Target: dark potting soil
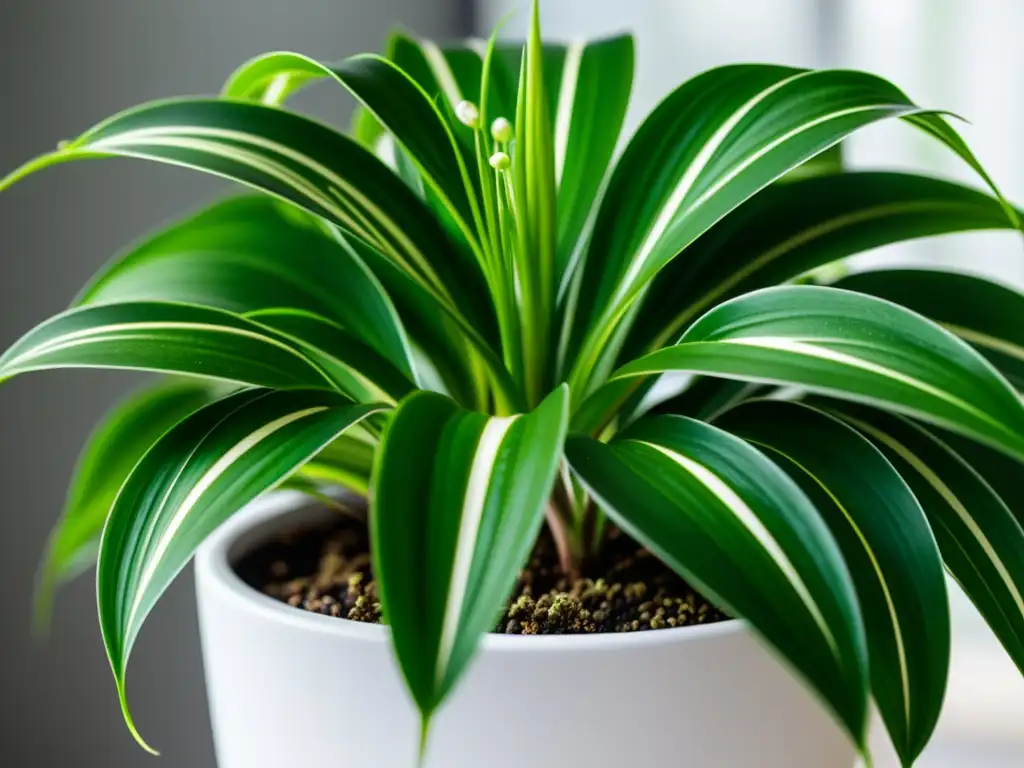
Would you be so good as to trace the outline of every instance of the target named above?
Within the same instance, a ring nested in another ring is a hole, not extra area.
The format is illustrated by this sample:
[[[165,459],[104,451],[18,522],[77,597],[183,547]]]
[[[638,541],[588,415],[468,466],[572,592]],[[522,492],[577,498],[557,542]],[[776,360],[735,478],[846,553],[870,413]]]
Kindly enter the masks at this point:
[[[493,631],[498,633],[527,635],[626,632],[710,623],[728,618],[647,551],[617,529],[611,529],[599,556],[585,564],[579,577],[571,578],[560,569],[553,541],[546,535],[540,538],[528,565],[519,575],[510,603]],[[328,527],[300,531],[271,542],[251,553],[235,566],[238,573],[250,586],[294,607],[330,616],[371,623],[381,622],[381,610],[369,550],[366,524],[341,516]]]

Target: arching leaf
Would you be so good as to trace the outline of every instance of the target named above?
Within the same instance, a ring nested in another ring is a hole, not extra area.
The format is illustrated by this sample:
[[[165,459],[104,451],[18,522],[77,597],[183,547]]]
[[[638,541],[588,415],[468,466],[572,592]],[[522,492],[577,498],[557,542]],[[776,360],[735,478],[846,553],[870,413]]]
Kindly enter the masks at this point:
[[[156,302],[135,302],[119,304],[88,306],[67,311],[37,326],[0,356],[0,381],[22,373],[58,368],[114,368],[190,375],[252,385],[284,389],[305,387],[331,389],[329,378],[311,359],[274,332],[230,312],[192,305]]]
[[[125,676],[128,658],[145,618],[166,588],[189,561],[199,544],[221,523],[261,493],[277,485],[351,426],[379,410],[381,406],[354,405],[331,393],[310,391],[270,392],[250,389],[205,407],[164,435],[137,465],[118,495],[102,537],[97,573],[97,590],[101,629],[128,725],[141,744],[145,745],[134,726],[126,703]]]
[[[850,275],[836,283],[836,287],[865,293],[895,302],[930,318],[969,343],[989,360],[1019,389],[1024,389],[1024,326],[1021,321],[1024,316],[1024,295],[1013,289],[979,277],[937,270],[915,269],[886,269]]]
[[[910,414],[982,441],[1024,459],[1024,408],[1018,395],[985,359],[950,333],[898,305],[861,294],[825,287],[789,286],[756,291],[718,306],[691,326],[680,343],[628,364],[613,374],[613,380],[666,372],[671,370],[701,373],[754,382],[790,384]],[[593,397],[600,406],[609,394],[599,390]]]
[[[744,619],[793,666],[832,709],[858,746],[864,748],[867,696],[867,660],[863,625],[850,577],[836,543],[809,500],[786,474],[748,443],[713,426],[685,417],[644,418],[611,444],[576,435],[570,437],[565,451],[573,471],[608,516],[722,608]]]
[[[944,573],[936,542],[921,505],[895,468],[868,440],[836,418],[799,403],[761,400],[742,404],[716,420],[716,425],[744,438],[773,458],[797,483],[814,503],[836,540],[850,570],[864,618],[869,653],[872,694],[904,766],[913,764],[932,736],[945,696],[950,654],[950,620]]]

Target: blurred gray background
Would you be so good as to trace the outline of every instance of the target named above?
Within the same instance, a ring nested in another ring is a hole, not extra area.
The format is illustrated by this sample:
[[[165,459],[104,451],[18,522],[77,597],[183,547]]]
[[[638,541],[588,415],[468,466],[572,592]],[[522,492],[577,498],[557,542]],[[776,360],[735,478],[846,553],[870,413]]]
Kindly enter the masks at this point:
[[[57,516],[76,453],[97,416],[135,382],[129,375],[64,371],[15,379],[0,390],[0,481],[6,506],[0,518],[0,702],[0,767],[32,766],[214,768],[190,580],[186,573],[166,595],[143,631],[129,675],[129,694],[142,733],[165,754],[158,762],[137,749],[122,724],[96,621],[93,583],[87,576],[60,593],[50,640],[33,639],[28,628],[34,572],[48,532]],[[521,1],[482,0],[0,0],[0,70],[6,74],[0,133],[0,174],[119,109],[161,95],[215,92],[226,75],[245,58],[272,49],[293,49],[326,59],[378,48],[388,28],[398,25],[441,38],[484,30]],[[1024,75],[1018,36],[1024,25],[1024,2],[1014,0],[545,0],[546,32],[565,39],[633,28],[639,36],[638,81],[629,123],[631,127],[669,88],[700,69],[734,60],[762,60],[809,66],[855,66],[889,76],[921,103],[951,109],[974,120],[964,133],[1012,200],[1024,202]],[[83,282],[127,241],[217,194],[223,185],[188,172],[121,161],[69,165],[29,179],[0,197],[0,349],[69,302]],[[971,608],[958,600],[955,653],[947,711],[933,747],[920,762],[921,768],[1006,768],[1024,766],[1024,683]],[[1012,235],[971,235],[889,249],[867,258],[891,262],[943,261],[1020,286],[1024,283],[1024,251]],[[941,151],[901,126],[884,126],[856,138],[849,154],[856,166],[897,165],[967,178]],[[334,89],[324,87],[302,96],[302,106],[345,123],[351,104]],[[509,35],[521,34],[524,19],[517,17],[506,28]]]
[[[31,592],[38,557],[62,504],[65,485],[79,448],[99,413],[135,383],[131,376],[101,372],[62,372],[23,377],[3,386],[0,398],[0,485],[4,495],[0,520],[0,767],[28,766],[214,768],[204,692],[190,573],[174,585],[147,625],[132,664],[128,689],[141,730],[164,756],[151,759],[136,746],[123,726],[95,615],[94,585],[88,575],[59,594],[50,640],[35,640],[29,630]],[[293,49],[328,59],[379,47],[389,28],[398,23],[428,35],[454,36],[470,30],[469,3],[461,0],[218,0],[0,0],[0,71],[7,73],[0,119],[0,175],[113,112],[143,100],[167,95],[217,92],[224,78],[246,58],[273,49]],[[18,184],[0,199],[0,347],[6,347],[34,324],[67,305],[84,281],[127,241],[216,195],[222,185],[193,173],[125,161],[72,164]],[[303,104],[347,124],[350,104],[338,90],[324,88],[311,93]]]

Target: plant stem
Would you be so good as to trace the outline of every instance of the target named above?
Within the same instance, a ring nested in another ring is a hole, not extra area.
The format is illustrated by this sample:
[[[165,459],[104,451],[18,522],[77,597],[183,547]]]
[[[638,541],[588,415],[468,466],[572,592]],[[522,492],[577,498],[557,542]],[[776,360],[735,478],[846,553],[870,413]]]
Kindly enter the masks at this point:
[[[573,555],[573,547],[570,540],[569,526],[558,510],[557,505],[552,501],[547,505],[546,512],[547,522],[552,535],[562,572],[574,580],[578,575],[576,559]]]

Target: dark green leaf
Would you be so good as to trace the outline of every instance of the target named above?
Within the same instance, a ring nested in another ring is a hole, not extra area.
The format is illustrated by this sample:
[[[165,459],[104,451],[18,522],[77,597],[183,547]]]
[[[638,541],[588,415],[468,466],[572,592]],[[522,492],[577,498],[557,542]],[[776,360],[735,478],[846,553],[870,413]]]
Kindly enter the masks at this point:
[[[250,313],[245,317],[259,324],[272,329],[298,347],[325,372],[338,389],[359,402],[384,402],[394,404],[414,388],[413,382],[388,360],[338,324],[312,313],[293,309],[273,309]]]
[[[937,322],[969,343],[988,359],[1019,389],[1024,389],[1024,295],[1012,289],[975,276],[939,271],[916,269],[889,269],[851,275],[838,282],[836,287],[862,292],[900,304]]]
[[[0,190],[26,175],[56,163],[107,156],[136,157],[189,167],[233,179],[290,201],[342,227],[370,243],[442,301],[451,313],[464,315],[485,339],[494,339],[494,321],[479,267],[471,255],[454,246],[425,204],[379,160],[354,141],[313,120],[275,108],[236,101],[198,100],[173,100],[146,104],[112,117],[56,151],[35,160],[0,181]]]
[[[8,349],[0,359],[0,381],[27,372],[58,368],[114,368],[184,374],[281,389],[308,387],[330,389],[329,378],[306,355],[271,331],[239,316],[221,310],[184,304],[153,302],[128,303],[90,306],[70,310],[39,325]]]
[[[153,444],[174,425],[210,401],[215,395],[214,389],[208,383],[185,381],[161,381],[129,396],[107,415],[92,433],[79,457],[62,516],[50,537],[40,575],[36,606],[37,626],[48,625],[53,590],[59,583],[70,579],[95,562],[102,530],[117,493],[132,470]]]
[[[610,446],[584,436],[571,436],[566,451],[571,467],[608,516],[711,599],[734,616],[745,618],[809,683],[837,715],[857,745],[864,749],[867,700],[867,659],[863,626],[851,580],[837,545],[812,504],[791,479],[762,454],[742,440],[708,424],[681,417],[643,418]]]
[[[572,382],[586,381],[598,357],[617,353],[607,342],[632,302],[664,266],[724,216],[779,177],[868,124],[895,117],[911,118],[975,166],[977,162],[942,118],[921,112],[899,89],[881,78],[855,71],[810,71],[766,65],[734,65],[711,70],[683,84],[661,103],[631,140],[611,179],[585,261],[581,297],[570,346],[570,358],[580,349]]]
[[[985,454],[967,453],[971,460],[981,459],[977,467],[930,431],[903,418],[847,403],[828,402],[824,404],[873,441],[894,465],[910,486],[928,516],[947,568],[979,610],[1019,669],[1024,672],[1024,533],[1019,510],[1015,515],[982,474],[992,471],[984,464]],[[1018,464],[1012,488],[1020,488]],[[1014,492],[1011,501],[1019,502],[1019,494]]]
[[[466,163],[448,126],[437,106],[416,81],[387,59],[369,54],[356,56],[334,64],[324,64],[299,54],[281,52],[258,57],[237,71],[225,87],[224,92],[226,97],[262,101],[275,92],[284,77],[291,83],[302,84],[320,78],[331,78],[351,92],[370,112],[386,131],[392,134],[409,159],[418,166],[424,177],[455,219],[464,237],[478,247],[474,226],[479,217],[478,203]]]
[[[904,766],[913,764],[931,737],[944,700],[950,653],[949,611],[943,568],[936,542],[920,504],[894,467],[869,441],[837,419],[800,403],[761,400],[743,404],[716,419],[716,425],[736,434],[765,451],[797,482],[816,506],[836,540],[852,576],[864,618],[869,654],[873,696]]]
[[[1019,457],[1024,457],[1024,408],[1018,395],[985,359],[949,332],[894,304],[854,292],[822,287],[790,286],[757,291],[720,305],[692,325],[680,343],[628,364],[614,374],[614,380],[677,370],[773,384],[791,384],[908,413],[975,438]],[[600,391],[593,396],[600,403],[608,396]]]
[[[387,293],[348,241],[333,236],[313,217],[265,196],[228,199],[174,225],[126,250],[98,275],[80,295],[79,304],[105,304],[132,301],[169,301],[203,305],[240,313],[276,308],[289,308],[311,312],[336,322],[364,340],[408,376],[413,377],[412,355],[401,320]]]
[[[766,189],[725,218],[687,249],[686,257],[673,260],[654,280],[624,351],[624,359],[677,341],[690,323],[714,305],[749,291],[789,281],[810,270],[873,248],[916,238],[982,229],[1005,229],[1012,226],[998,199],[951,182],[903,173],[864,172],[814,177]]]
[[[465,669],[481,635],[492,628],[538,533],[561,455],[567,420],[568,392],[562,386],[530,414],[499,419],[459,409],[451,400],[432,393],[417,393],[403,401],[386,430],[379,450],[372,485],[371,529],[375,567],[384,615],[392,630],[396,652],[408,686],[426,722]]]
[[[143,744],[127,710],[124,681],[128,658],[143,622],[160,596],[191,558],[197,546],[225,520],[263,492],[276,486],[350,427],[382,408],[378,406],[354,405],[331,393],[312,391],[271,392],[250,389],[205,407],[165,434],[137,465],[118,495],[103,534],[97,572],[97,591],[101,628],[127,722],[136,738]]]

